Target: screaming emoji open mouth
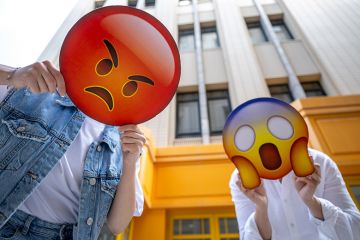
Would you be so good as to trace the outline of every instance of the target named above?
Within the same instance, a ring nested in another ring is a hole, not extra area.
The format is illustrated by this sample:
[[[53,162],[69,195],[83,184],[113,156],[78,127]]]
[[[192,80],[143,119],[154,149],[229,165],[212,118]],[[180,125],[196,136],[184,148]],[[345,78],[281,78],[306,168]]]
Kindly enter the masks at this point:
[[[261,146],[259,150],[260,156],[264,167],[269,170],[274,170],[278,169],[281,165],[282,162],[281,159],[279,152],[277,148],[274,144],[270,143],[266,143]]]
[[[92,86],[84,89],[84,91],[92,94],[100,98],[107,106],[110,112],[111,110],[112,112],[114,105],[114,101],[112,95],[106,88],[99,86]]]

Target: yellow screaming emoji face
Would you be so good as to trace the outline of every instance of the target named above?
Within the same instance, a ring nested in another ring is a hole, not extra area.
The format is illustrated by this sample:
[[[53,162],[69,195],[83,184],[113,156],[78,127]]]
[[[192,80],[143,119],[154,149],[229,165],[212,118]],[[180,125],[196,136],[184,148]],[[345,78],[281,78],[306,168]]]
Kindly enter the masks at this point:
[[[223,132],[223,143],[225,151],[228,156],[238,169],[243,186],[248,189],[254,188],[260,185],[260,178],[273,179],[280,179],[292,170],[296,175],[301,177],[309,175],[315,171],[314,167],[307,150],[308,138],[308,130],[305,122],[301,115],[289,104],[273,98],[257,98],[246,102],[234,109],[227,119]]]

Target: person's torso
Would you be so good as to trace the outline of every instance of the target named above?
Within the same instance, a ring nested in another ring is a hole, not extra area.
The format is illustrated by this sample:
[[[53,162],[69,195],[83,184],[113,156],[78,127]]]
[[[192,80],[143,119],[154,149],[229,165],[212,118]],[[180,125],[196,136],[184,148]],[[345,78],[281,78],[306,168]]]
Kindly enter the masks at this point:
[[[39,184],[62,157],[76,137],[84,120],[84,115],[66,98],[62,98],[57,94],[32,94],[25,89],[21,89],[10,93],[0,104],[0,147],[1,151],[0,160],[0,182],[3,183],[0,192],[0,227],[4,224]],[[100,229],[104,222],[114,196],[121,174],[122,162],[118,131],[113,127],[107,126],[98,142],[92,142],[86,154],[82,182],[80,192],[80,205],[78,210],[77,227],[77,239],[95,239],[99,233]]]
[[[317,227],[310,221],[311,214],[295,189],[294,184],[295,173],[291,172],[283,178],[281,184],[279,180],[264,180],[264,185],[268,195],[268,209],[269,219],[272,224],[273,238],[278,240],[287,239],[299,240],[306,239],[320,239]],[[324,191],[324,181],[322,181],[317,188],[315,194],[318,197],[323,197]],[[322,159],[314,157],[313,158],[315,162]],[[315,152],[309,151],[312,156]],[[323,174],[321,178],[325,178]]]

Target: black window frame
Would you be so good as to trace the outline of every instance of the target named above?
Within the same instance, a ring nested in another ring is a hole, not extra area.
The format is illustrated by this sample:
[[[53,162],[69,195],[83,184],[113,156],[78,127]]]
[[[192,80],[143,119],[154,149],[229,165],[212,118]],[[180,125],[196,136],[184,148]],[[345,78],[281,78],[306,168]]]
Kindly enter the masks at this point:
[[[269,40],[260,22],[258,21],[254,22],[246,22],[246,23],[248,30],[252,28],[259,28],[261,31],[262,35],[263,35],[265,40],[264,43],[267,42],[269,42]],[[254,45],[255,44],[262,44],[260,43],[255,43],[252,41]],[[248,34],[250,35],[250,33]],[[252,40],[252,39],[250,36],[251,39]]]
[[[127,4],[129,7],[133,7],[136,8],[138,0],[128,0]]]
[[[322,86],[320,82],[318,81],[310,81],[312,82],[308,81],[310,82],[302,82],[301,84],[307,97],[325,96],[327,96],[327,95]],[[318,88],[312,89],[307,89],[303,86],[307,85],[311,85],[313,84],[317,85]],[[308,95],[309,92],[321,92],[321,95],[309,96]]]
[[[146,7],[155,7],[156,4],[156,0],[145,0],[145,4],[144,2],[145,6]]]
[[[198,92],[180,92],[176,94],[176,132],[175,137],[177,138],[196,137],[201,137],[202,135],[201,122],[200,109],[199,96]],[[179,103],[188,102],[194,102],[196,101],[198,109],[198,120],[199,128],[197,132],[181,133],[179,133],[179,123],[178,125],[179,119],[178,115],[179,111]],[[197,95],[197,99],[195,100],[183,100],[179,101],[178,95],[185,95],[188,94],[195,94]]]
[[[201,26],[201,35],[202,47],[204,50],[204,45],[203,34],[206,33],[211,33],[215,32],[215,33],[217,37],[217,46],[213,48],[205,48],[208,49],[214,49],[221,48],[221,45],[219,36],[216,25],[211,25],[213,26]]]
[[[271,20],[271,23],[272,27],[275,26],[284,26],[284,28],[289,36],[290,36],[290,39],[287,40],[291,40],[295,39],[293,35],[287,26],[283,19],[278,19],[276,20]]]
[[[229,93],[228,89],[218,89],[214,90],[208,90],[207,93],[207,107],[208,113],[209,127],[210,135],[212,136],[221,135],[223,130],[214,131],[210,128],[212,127],[210,113],[209,100],[215,100],[222,99],[226,99],[228,104],[229,109],[229,113],[230,113],[232,109],[231,104]],[[209,98],[209,96],[211,92],[224,92],[226,93],[226,97],[213,97]],[[225,120],[227,117],[228,116],[225,116]],[[224,123],[225,125],[225,122]]]
[[[182,52],[194,52],[195,50],[195,37],[194,28],[188,28],[184,29],[179,29],[178,32],[178,37],[179,51]],[[180,40],[180,38],[184,36],[189,36],[187,35],[192,35],[193,37],[193,48],[191,49],[185,50],[187,49],[181,49]]]

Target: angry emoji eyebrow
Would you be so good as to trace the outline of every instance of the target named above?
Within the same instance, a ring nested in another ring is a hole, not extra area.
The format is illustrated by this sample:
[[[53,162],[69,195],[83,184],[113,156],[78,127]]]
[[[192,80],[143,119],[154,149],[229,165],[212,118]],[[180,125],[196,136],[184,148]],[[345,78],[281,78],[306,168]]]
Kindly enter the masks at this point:
[[[153,81],[147,77],[139,75],[131,75],[133,76],[129,76],[128,79],[136,81],[140,81],[154,86],[154,81]]]
[[[115,49],[111,43],[107,40],[105,38],[104,42],[110,54],[113,61],[115,67],[119,66],[118,65],[118,58],[117,53]]]

